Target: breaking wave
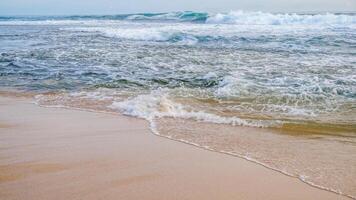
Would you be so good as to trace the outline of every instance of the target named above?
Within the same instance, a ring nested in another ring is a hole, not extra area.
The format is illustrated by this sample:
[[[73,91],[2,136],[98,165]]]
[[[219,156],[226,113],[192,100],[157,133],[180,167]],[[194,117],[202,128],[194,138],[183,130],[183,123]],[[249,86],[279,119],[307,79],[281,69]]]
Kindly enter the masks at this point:
[[[236,12],[223,13],[219,13],[211,16],[207,19],[206,23],[227,24],[255,25],[292,25],[323,24],[356,24],[356,15],[338,14],[329,13],[323,14],[295,14],[297,13],[289,14],[276,14],[260,12],[254,12],[234,11]]]
[[[147,120],[152,123],[154,119],[159,118],[166,117],[186,119],[192,119],[197,121],[204,122],[222,124],[236,125],[240,126],[261,127],[268,127],[280,125],[278,120],[271,121],[265,120],[256,120],[242,119],[238,117],[225,117],[209,113],[202,111],[198,111],[184,106],[169,99],[168,95],[160,90],[156,90],[148,94],[141,95],[124,101],[114,102],[109,106],[112,109],[117,110],[121,112],[126,115],[142,118]]]
[[[186,11],[182,12],[156,13],[121,14],[119,15],[86,15],[78,16],[80,15],[72,16],[18,16],[14,17],[8,16],[0,16],[0,24],[9,24],[14,23],[18,24],[24,21],[28,24],[30,22],[43,21],[47,23],[52,23],[52,21],[65,20],[77,21],[90,20],[118,20],[141,21],[152,21],[157,22],[164,21],[201,23],[218,24],[256,25],[306,25],[310,24],[313,25],[319,24],[324,25],[337,25],[339,24],[343,25],[356,24],[356,15],[353,13],[328,13],[308,14],[286,13],[249,12],[245,11],[233,11],[226,13],[211,13],[201,12]]]

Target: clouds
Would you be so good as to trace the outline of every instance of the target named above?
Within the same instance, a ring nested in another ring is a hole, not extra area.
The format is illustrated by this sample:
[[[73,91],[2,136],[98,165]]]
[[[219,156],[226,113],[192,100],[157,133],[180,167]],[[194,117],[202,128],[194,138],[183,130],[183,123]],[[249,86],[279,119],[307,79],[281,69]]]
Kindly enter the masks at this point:
[[[221,12],[235,10],[243,10],[283,12],[318,11],[356,11],[356,0],[178,0],[174,1],[162,0],[0,0],[0,15],[8,15],[17,14],[28,15],[35,14],[46,15],[69,14],[107,14],[126,13],[149,12],[163,12],[189,10],[215,12]]]

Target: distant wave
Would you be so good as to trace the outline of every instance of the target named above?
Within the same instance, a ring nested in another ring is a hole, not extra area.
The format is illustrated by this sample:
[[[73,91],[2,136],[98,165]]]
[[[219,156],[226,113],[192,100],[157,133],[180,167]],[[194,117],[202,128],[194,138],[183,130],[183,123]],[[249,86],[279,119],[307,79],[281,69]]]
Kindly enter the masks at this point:
[[[211,16],[206,20],[207,23],[211,23],[222,24],[220,23],[229,24],[257,25],[270,25],[307,24],[356,24],[356,16],[351,14],[334,14],[330,13],[322,14],[276,14],[260,12],[252,12],[236,11],[234,12],[230,12],[225,14],[221,13]]]
[[[204,13],[196,12],[186,11],[184,12],[174,12],[170,13],[150,14],[139,14],[129,15],[124,19],[131,20],[149,20],[176,21],[198,22],[204,22],[208,19],[209,15],[208,13]]]
[[[209,15],[208,13],[187,11],[182,12],[158,13],[144,13],[130,14],[108,15],[83,15],[61,16],[0,16],[0,21],[39,21],[60,20],[124,20],[137,21],[141,20],[152,21],[174,21],[199,22],[204,23],[208,19]]]
[[[133,14],[111,15],[92,15],[54,16],[18,16],[14,17],[8,16],[0,16],[0,21],[35,21],[68,20],[119,20],[142,21],[153,21],[158,22],[162,21],[179,22],[204,23],[217,24],[227,24],[250,25],[277,25],[320,24],[356,24],[356,13],[335,13],[313,14],[305,14],[287,13],[281,14],[262,12],[233,11],[226,13],[219,13],[215,14],[203,12],[183,11],[185,12],[155,13],[143,13]]]

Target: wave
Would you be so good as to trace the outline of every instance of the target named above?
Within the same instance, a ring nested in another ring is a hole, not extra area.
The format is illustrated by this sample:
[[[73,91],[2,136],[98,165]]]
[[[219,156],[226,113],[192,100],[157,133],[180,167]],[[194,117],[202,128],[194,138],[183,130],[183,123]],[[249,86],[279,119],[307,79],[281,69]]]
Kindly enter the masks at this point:
[[[131,20],[154,20],[173,21],[178,21],[197,22],[204,22],[208,19],[209,15],[208,13],[193,12],[189,11],[184,11],[186,12],[174,12],[170,13],[150,14],[137,14],[129,15],[124,19]]]
[[[117,20],[140,21],[156,21],[179,22],[205,23],[212,24],[225,24],[248,25],[313,25],[317,24],[324,25],[339,25],[356,24],[356,15],[353,13],[335,13],[313,14],[282,13],[253,12],[243,11],[234,11],[226,13],[213,13],[201,12],[186,11],[182,12],[156,13],[121,14],[119,15],[84,15],[62,16],[17,16],[13,17],[9,16],[0,16],[0,22],[9,21],[45,21],[68,20],[76,21],[85,20]]]
[[[225,38],[199,34],[197,33],[195,34],[189,33],[189,30],[183,30],[188,27],[177,26],[151,27],[147,27],[139,28],[133,27],[134,28],[105,27],[87,27],[83,28],[79,27],[71,28],[65,28],[62,30],[78,31],[91,32],[95,32],[106,37],[110,37],[122,39],[126,40],[141,41],[167,42],[184,45],[193,45],[199,42],[208,42],[212,41],[221,40]]]
[[[147,120],[152,123],[156,118],[168,117],[184,119],[192,119],[197,121],[204,122],[222,124],[227,124],[235,126],[242,126],[257,127],[261,128],[266,127],[275,127],[279,126],[281,122],[277,120],[256,120],[244,119],[236,117],[226,117],[220,116],[206,112],[202,111],[196,111],[192,109],[186,107],[169,99],[168,95],[160,90],[156,90],[148,94],[140,95],[130,99],[123,101],[115,101],[108,107],[118,111],[126,115],[142,118]]]
[[[0,16],[0,22],[3,21],[46,21],[69,20],[76,21],[91,20],[123,20],[138,21],[142,20],[155,21],[170,21],[193,22],[200,22],[204,23],[210,15],[208,13],[200,12],[185,11],[183,12],[157,13],[144,13],[130,14],[108,15],[83,15],[61,16]]]
[[[351,14],[335,14],[331,13],[321,14],[295,14],[297,13],[289,14],[277,14],[261,12],[255,12],[233,11],[235,12],[223,13],[219,13],[209,17],[205,23],[224,24],[229,24],[252,25],[298,25],[319,24],[323,25],[332,24],[356,24],[356,16]]]

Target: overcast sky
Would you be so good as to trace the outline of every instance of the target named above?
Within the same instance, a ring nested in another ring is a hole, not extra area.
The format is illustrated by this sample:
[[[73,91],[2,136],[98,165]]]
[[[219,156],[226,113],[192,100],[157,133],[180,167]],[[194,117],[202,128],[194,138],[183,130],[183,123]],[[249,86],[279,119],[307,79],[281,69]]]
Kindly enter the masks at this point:
[[[91,14],[114,14],[127,13],[150,12],[187,11],[188,10],[214,12],[225,12],[235,10],[269,11],[276,12],[294,12],[317,11],[356,11],[356,0],[0,0],[0,15],[54,15]]]

